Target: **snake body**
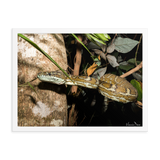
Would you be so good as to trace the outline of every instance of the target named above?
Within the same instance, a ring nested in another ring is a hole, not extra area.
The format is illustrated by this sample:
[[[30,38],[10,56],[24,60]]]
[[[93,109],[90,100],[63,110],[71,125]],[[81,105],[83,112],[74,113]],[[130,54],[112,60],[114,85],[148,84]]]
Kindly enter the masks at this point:
[[[42,81],[56,84],[60,85],[64,84],[71,85],[75,85],[93,89],[98,89],[99,92],[104,96],[108,97],[108,98],[119,102],[126,103],[136,101],[138,95],[137,91],[128,81],[123,78],[120,77],[113,74],[106,74],[99,79],[101,80],[96,79],[92,77],[84,76],[77,76],[69,75],[72,80],[72,82],[63,72],[59,71],[53,71],[51,72],[42,72],[37,75],[38,78]]]

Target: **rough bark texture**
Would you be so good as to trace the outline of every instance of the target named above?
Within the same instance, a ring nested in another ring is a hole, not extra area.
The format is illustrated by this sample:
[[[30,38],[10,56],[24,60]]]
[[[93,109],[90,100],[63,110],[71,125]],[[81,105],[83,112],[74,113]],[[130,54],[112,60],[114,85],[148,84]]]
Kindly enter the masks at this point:
[[[74,60],[74,68],[73,75],[75,76],[79,76],[79,72],[81,63],[82,55],[81,54],[81,50],[82,46],[80,42],[77,42],[77,47],[76,54]],[[71,91],[73,93],[77,93],[77,86],[72,86]],[[82,41],[82,35],[78,35],[79,40]]]
[[[18,126],[67,126],[67,104],[65,92],[65,87],[47,83],[42,82],[37,79],[30,84],[35,88],[36,92],[28,86],[24,87],[25,86],[18,87]],[[18,40],[18,84],[22,84],[32,80],[37,77],[37,74],[42,71],[53,71],[59,69],[41,53],[27,42],[19,37]],[[34,42],[54,59],[63,69],[67,70],[67,60],[65,47],[64,42],[62,35],[58,34],[23,34]]]

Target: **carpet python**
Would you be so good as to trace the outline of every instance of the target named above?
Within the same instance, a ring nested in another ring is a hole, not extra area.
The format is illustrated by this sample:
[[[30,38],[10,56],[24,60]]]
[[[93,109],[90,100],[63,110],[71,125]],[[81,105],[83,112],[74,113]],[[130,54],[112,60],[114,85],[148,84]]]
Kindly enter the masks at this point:
[[[51,83],[59,85],[65,84],[68,85],[75,85],[93,89],[98,89],[99,92],[104,96],[108,97],[108,98],[119,102],[126,103],[136,101],[138,95],[137,91],[128,81],[123,78],[120,77],[113,74],[106,74],[100,78],[100,80],[91,77],[85,76],[77,76],[69,75],[72,80],[72,82],[63,72],[59,71],[54,71],[50,72],[44,72],[38,73],[37,77],[42,81]]]

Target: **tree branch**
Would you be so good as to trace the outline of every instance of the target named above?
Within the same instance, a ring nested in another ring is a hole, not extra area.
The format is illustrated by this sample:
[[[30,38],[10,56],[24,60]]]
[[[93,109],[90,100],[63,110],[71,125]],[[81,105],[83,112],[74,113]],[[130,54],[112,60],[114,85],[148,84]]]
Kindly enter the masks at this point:
[[[120,76],[120,77],[124,78],[137,71],[142,68],[142,61],[141,63],[131,70]]]

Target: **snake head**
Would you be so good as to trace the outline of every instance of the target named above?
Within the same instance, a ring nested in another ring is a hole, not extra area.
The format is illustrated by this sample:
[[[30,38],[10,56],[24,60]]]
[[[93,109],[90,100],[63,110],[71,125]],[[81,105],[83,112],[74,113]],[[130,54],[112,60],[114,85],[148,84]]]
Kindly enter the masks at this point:
[[[42,72],[38,73],[37,78],[38,76],[39,80],[46,82],[47,82],[60,85],[65,83],[65,79],[66,79],[64,75],[65,74],[60,73],[62,72],[58,72],[52,71],[54,72]]]

